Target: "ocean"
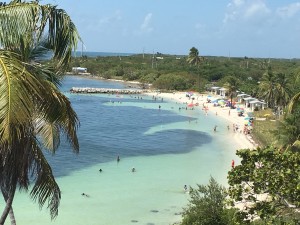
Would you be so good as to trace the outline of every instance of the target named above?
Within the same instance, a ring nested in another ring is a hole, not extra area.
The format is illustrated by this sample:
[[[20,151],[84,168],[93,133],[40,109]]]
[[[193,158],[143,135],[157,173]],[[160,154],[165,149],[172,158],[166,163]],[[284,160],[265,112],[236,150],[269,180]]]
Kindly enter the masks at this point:
[[[202,110],[178,109],[185,105],[159,98],[155,101],[151,96],[135,95],[75,94],[68,92],[73,87],[127,88],[127,83],[91,79],[75,76],[66,76],[62,84],[61,90],[70,100],[80,120],[80,126],[78,132],[80,147],[80,154],[74,154],[66,141],[62,140],[61,145],[55,155],[45,153],[62,192],[62,198],[58,217],[52,222],[46,206],[40,210],[38,205],[31,201],[28,193],[16,193],[13,207],[18,224],[29,225],[128,225],[132,224],[157,225],[167,225],[180,221],[182,209],[188,204],[189,196],[183,189],[184,185],[195,187],[199,184],[207,184],[211,175],[219,182],[226,186],[227,172],[230,168],[232,159],[238,161],[235,154],[236,146],[227,128],[227,122],[218,117],[211,115],[205,116]],[[218,125],[218,132],[213,132],[214,125]],[[131,172],[134,166],[136,172]],[[10,224],[8,217],[6,224]],[[119,155],[120,161],[116,161]]]

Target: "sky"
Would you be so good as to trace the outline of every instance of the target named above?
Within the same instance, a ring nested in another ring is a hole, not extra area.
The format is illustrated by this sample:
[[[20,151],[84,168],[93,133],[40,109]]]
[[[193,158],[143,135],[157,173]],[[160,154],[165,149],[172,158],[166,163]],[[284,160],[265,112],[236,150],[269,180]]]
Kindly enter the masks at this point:
[[[41,0],[41,4],[49,3],[65,10],[74,22],[84,43],[83,51],[126,53],[154,53],[159,52],[163,54],[188,55],[190,50],[193,46],[198,49],[201,56],[257,57],[262,58],[300,58],[300,1],[294,0],[88,0],[84,1],[64,0]]]

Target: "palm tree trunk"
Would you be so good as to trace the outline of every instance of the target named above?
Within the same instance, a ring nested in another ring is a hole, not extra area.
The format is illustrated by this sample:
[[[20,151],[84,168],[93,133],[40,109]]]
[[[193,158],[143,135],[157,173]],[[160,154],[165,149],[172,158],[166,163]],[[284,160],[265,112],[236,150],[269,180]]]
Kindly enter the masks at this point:
[[[16,220],[14,214],[14,212],[12,206],[11,207],[11,208],[9,212],[10,219],[11,223],[11,225],[16,225]]]
[[[8,214],[10,214],[11,223],[12,225],[16,225],[16,223],[12,207],[12,203],[14,198],[16,187],[16,185],[14,185],[14,187],[7,193],[2,187],[2,193],[6,203],[6,205],[1,216],[0,221],[0,225],[4,225],[5,222]]]

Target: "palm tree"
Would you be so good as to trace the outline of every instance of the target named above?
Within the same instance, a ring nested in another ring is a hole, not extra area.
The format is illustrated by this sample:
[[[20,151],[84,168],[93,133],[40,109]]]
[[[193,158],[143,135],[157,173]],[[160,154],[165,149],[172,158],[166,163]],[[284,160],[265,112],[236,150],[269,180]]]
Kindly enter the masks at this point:
[[[194,66],[198,67],[204,59],[203,57],[199,56],[199,52],[197,48],[193,47],[190,50],[189,55],[187,59],[187,61],[190,65],[194,65]],[[199,92],[200,90],[200,75],[198,72],[198,76]]]
[[[275,80],[275,76],[271,70],[271,68],[268,68],[267,72],[263,74],[262,80],[259,85],[259,96],[265,100],[270,108],[274,108],[275,104],[275,87],[276,89]]]
[[[0,185],[2,193],[6,202],[6,206],[0,219],[0,225],[4,223],[9,212],[11,216],[11,223],[15,224],[12,206],[14,195],[17,188],[28,191],[29,185],[33,182],[30,194],[33,200],[37,201],[41,208],[47,201],[51,218],[57,217],[61,193],[53,175],[51,168],[44,156],[43,150],[48,150],[54,154],[60,143],[60,134],[65,133],[76,154],[79,150],[79,146],[76,133],[79,123],[77,116],[72,108],[69,100],[59,91],[60,77],[71,58],[72,49],[76,47],[77,43],[80,38],[75,26],[65,11],[50,5],[40,5],[39,1],[25,2],[15,0],[10,3],[0,7],[0,51],[0,163]],[[53,64],[41,65],[37,60],[49,52],[53,53]]]
[[[231,105],[232,107],[233,99],[235,97],[238,90],[239,84],[239,80],[236,78],[232,76],[228,76],[226,80],[226,84],[225,82],[224,86],[227,90],[228,96],[230,98],[231,102]]]
[[[281,109],[286,107],[291,97],[291,91],[288,78],[287,78],[286,74],[282,73],[277,73],[275,79],[275,94],[274,94],[276,106],[279,108],[277,110],[279,114],[277,115],[280,115]]]

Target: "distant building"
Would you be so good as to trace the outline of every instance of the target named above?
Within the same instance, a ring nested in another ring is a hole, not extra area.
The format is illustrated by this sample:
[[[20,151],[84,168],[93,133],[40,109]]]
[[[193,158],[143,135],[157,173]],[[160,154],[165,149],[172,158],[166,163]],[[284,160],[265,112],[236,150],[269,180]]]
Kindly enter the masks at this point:
[[[83,73],[87,73],[87,68],[79,67],[72,67],[72,73],[77,74]]]

